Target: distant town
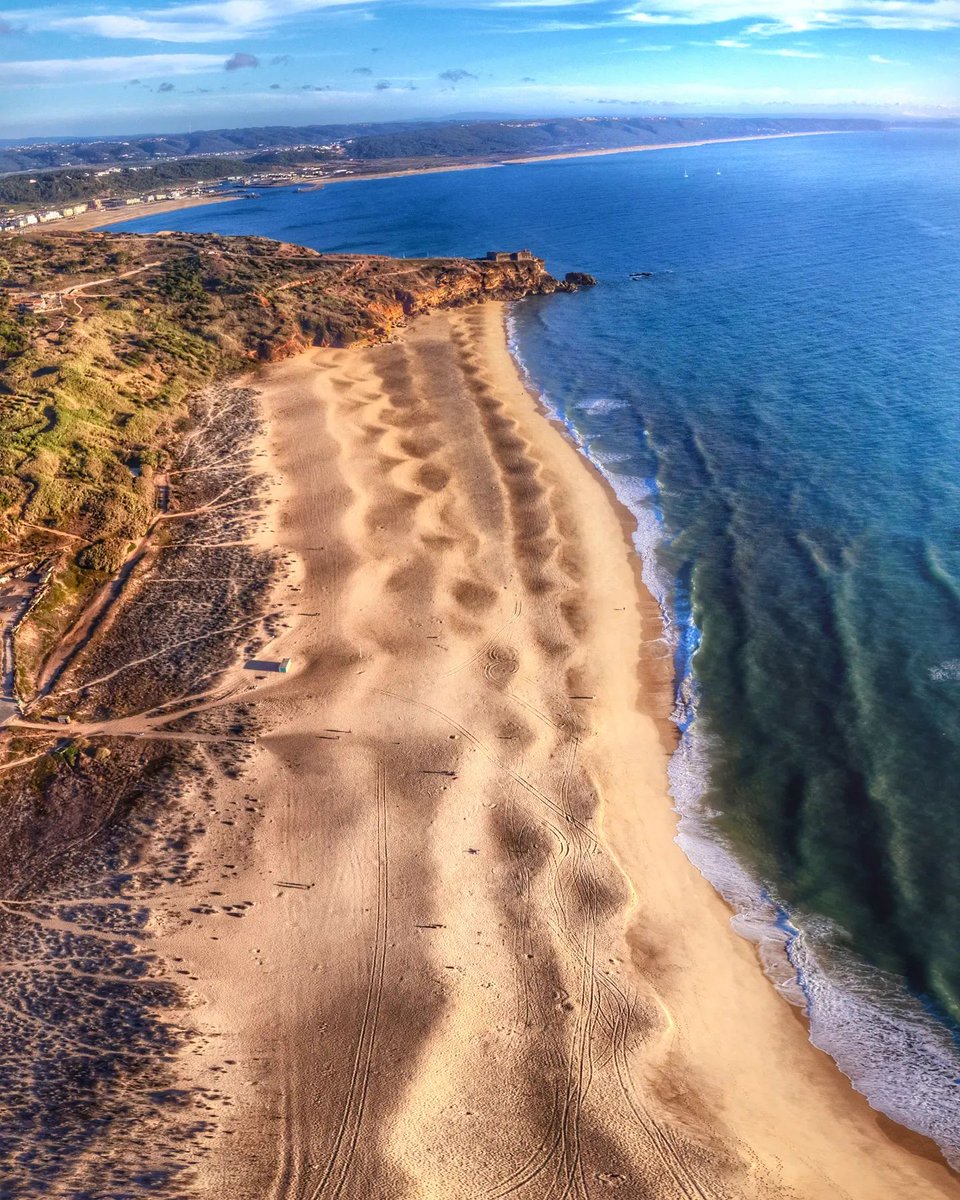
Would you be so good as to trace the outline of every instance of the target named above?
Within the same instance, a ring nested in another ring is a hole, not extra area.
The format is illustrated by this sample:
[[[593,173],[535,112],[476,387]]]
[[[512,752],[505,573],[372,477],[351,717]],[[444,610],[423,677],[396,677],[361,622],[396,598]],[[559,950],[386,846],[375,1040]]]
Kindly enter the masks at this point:
[[[51,224],[73,218],[92,211],[108,211],[148,205],[156,203],[235,194],[240,189],[284,186],[304,182],[315,188],[326,178],[351,174],[349,169],[339,168],[332,171],[314,167],[296,167],[279,171],[227,176],[218,180],[166,190],[146,192],[136,196],[119,196],[107,195],[56,207],[46,207],[29,211],[18,211],[9,206],[0,215],[0,232],[16,232],[27,228]],[[102,171],[97,175],[110,175],[115,171]]]
[[[216,194],[220,189],[215,185],[207,187],[193,187],[164,192],[149,193],[139,197],[105,197],[66,206],[22,213],[9,212],[0,218],[0,231],[17,231],[29,227],[54,223],[92,211],[120,209],[150,203]]]

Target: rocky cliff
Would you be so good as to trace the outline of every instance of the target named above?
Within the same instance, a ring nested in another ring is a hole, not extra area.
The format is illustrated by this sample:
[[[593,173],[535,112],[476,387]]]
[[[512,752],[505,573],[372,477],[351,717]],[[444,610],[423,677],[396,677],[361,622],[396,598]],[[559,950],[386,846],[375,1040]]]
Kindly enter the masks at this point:
[[[492,262],[470,259],[399,260],[373,256],[318,256],[323,268],[307,270],[302,276],[266,287],[258,298],[262,307],[272,312],[278,323],[267,337],[259,336],[261,322],[248,332],[243,345],[245,356],[263,361],[276,361],[314,345],[342,346],[357,342],[366,344],[389,340],[408,318],[435,308],[459,306],[490,300],[517,300],[529,296],[575,291],[596,281],[584,274],[559,281],[547,272],[544,261],[534,258],[517,262]]]

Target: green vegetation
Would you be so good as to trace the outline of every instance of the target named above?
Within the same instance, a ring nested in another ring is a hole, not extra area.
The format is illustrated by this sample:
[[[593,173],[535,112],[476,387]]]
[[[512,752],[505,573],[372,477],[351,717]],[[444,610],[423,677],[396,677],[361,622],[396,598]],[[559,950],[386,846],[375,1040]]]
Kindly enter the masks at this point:
[[[35,527],[61,531],[76,540],[72,560],[75,570],[99,578],[114,571],[153,517],[154,471],[167,466],[167,448],[188,416],[187,397],[217,376],[294,353],[309,345],[343,346],[358,340],[381,340],[405,312],[416,310],[419,294],[445,299],[447,289],[475,287],[486,266],[463,260],[397,261],[374,257],[329,256],[263,239],[187,235],[145,236],[93,232],[14,236],[3,243],[6,273],[0,333],[0,547],[44,537]],[[513,282],[522,295],[537,278],[538,266]]]
[[[51,756],[56,762],[61,763],[72,769],[76,766],[81,754],[81,746],[77,741],[72,740],[53,750]]]
[[[21,354],[28,348],[28,335],[24,323],[19,323],[6,315],[0,315],[0,359],[8,359]]]
[[[232,172],[231,163],[218,158],[203,158],[166,162],[138,169],[124,168],[105,176],[99,176],[92,170],[66,169],[45,172],[34,177],[24,174],[12,174],[0,178],[0,203],[8,205],[49,208],[106,196],[130,197],[154,190],[163,190],[220,179]]]

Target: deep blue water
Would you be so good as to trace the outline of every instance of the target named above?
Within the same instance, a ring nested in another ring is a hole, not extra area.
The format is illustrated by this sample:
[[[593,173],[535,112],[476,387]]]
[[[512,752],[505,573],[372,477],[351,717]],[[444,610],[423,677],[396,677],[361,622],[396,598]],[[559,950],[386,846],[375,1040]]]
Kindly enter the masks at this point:
[[[671,771],[685,849],[737,907],[742,932],[757,939],[772,977],[810,1012],[812,1033],[878,1106],[960,1155],[960,399],[960,133],[907,131],[726,145],[340,185],[317,192],[267,192],[261,198],[132,222],[121,228],[257,233],[323,249],[415,255],[471,254],[529,245],[556,271],[587,269],[601,281],[595,290],[516,305],[512,324],[517,353],[540,391],[638,515],[646,579],[660,599],[678,667],[678,721],[685,733]]]

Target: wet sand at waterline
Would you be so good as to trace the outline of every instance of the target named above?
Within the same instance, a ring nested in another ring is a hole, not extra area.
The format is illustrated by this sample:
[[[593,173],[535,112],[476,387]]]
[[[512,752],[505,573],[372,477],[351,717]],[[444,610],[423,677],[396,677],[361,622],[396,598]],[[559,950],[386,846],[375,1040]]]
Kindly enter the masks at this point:
[[[221,915],[156,928],[155,947],[193,980],[188,1020],[201,1034],[184,1058],[184,1085],[211,1082],[228,1098],[201,1166],[198,1195],[249,1200],[332,1197],[395,1200],[777,1197],[811,1200],[960,1197],[960,1184],[925,1143],[891,1127],[855,1093],[761,973],[753,949],[730,931],[729,911],[678,850],[667,788],[667,669],[656,609],[640,584],[623,517],[605,486],[524,389],[506,347],[501,306],[493,305],[419,318],[396,344],[356,351],[312,351],[258,375],[266,426],[264,459],[275,481],[268,535],[289,568],[274,599],[285,626],[259,657],[292,660],[291,674],[262,673],[255,695],[262,733],[242,776],[218,781],[214,801],[221,816],[199,843],[198,891],[216,887]]]

